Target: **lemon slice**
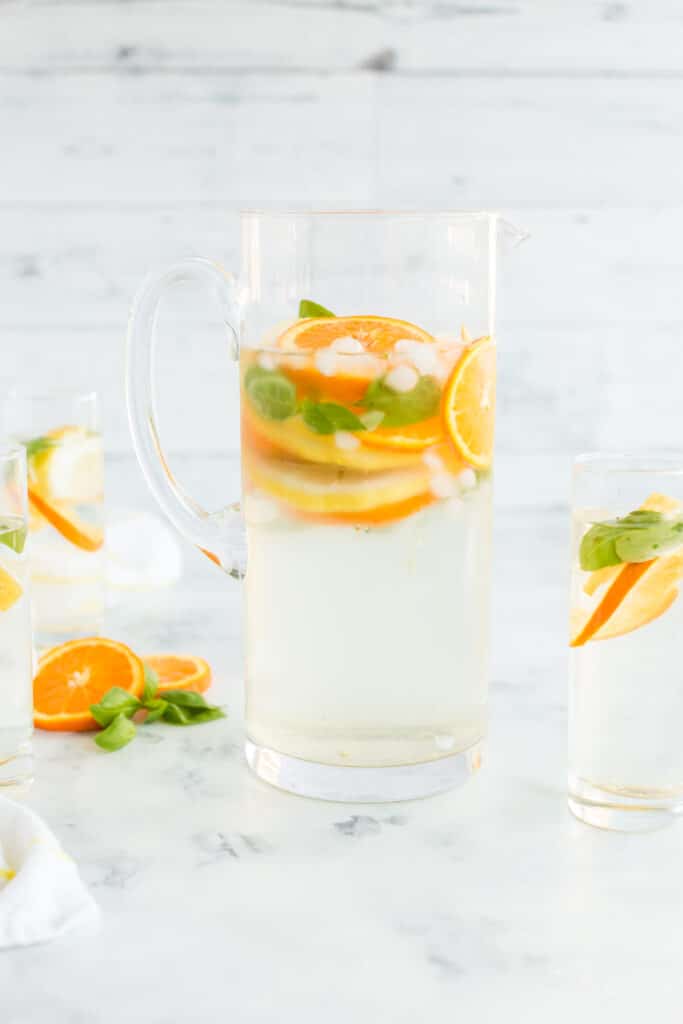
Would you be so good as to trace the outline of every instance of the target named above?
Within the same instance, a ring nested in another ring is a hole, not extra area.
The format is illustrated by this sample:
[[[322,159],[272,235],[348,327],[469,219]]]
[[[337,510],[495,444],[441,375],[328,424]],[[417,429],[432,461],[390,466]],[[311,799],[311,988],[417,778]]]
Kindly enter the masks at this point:
[[[20,599],[23,593],[22,587],[16,579],[5,569],[0,566],[0,612],[6,612]]]
[[[103,464],[101,439],[80,427],[66,426],[50,431],[46,436],[56,444],[41,451],[31,460],[31,480],[36,489],[53,501],[63,501],[79,504],[100,501],[103,491]]]

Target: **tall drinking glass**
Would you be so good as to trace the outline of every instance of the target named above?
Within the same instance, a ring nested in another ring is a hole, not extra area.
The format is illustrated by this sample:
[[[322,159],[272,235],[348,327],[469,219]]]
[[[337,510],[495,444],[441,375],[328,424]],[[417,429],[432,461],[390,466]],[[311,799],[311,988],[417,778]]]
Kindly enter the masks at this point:
[[[6,432],[26,449],[28,471],[29,527],[31,538],[30,562],[35,638],[38,648],[44,648],[75,638],[96,635],[101,629],[104,608],[103,449],[98,420],[96,395],[54,391],[44,394],[12,394],[6,405]]]
[[[250,213],[242,216],[242,272],[238,282],[205,260],[186,260],[149,281],[136,301],[129,342],[128,387],[131,423],[138,456],[153,492],[177,526],[234,577],[246,576],[246,755],[259,777],[291,791],[330,799],[387,800],[421,796],[457,785],[479,767],[487,719],[488,617],[495,363],[493,330],[497,217],[487,213]],[[157,308],[167,288],[197,277],[212,284],[225,309],[241,385],[243,503],[209,515],[198,507],[175,482],[161,449],[153,404],[152,355]]]
[[[32,646],[27,555],[28,519],[25,452],[19,447],[0,447],[0,787],[29,781],[32,775],[31,739],[32,733]]]
[[[683,600],[679,593],[683,569],[683,456],[587,455],[576,460],[574,475],[573,533],[571,589],[569,729],[569,806],[577,818],[600,827],[634,831],[658,827],[683,810]]]

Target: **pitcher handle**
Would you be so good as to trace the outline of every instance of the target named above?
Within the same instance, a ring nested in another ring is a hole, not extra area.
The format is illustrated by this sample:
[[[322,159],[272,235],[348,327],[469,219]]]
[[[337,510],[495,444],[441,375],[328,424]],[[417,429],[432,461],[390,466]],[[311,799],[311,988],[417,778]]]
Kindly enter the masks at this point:
[[[234,278],[213,262],[200,258],[186,258],[149,277],[143,284],[134,302],[129,323],[126,368],[126,389],[129,420],[135,451],[150,490],[173,525],[213,561],[234,578],[242,579],[246,568],[246,541],[240,507],[237,501],[215,512],[207,512],[185,491],[173,475],[161,445],[157,422],[154,377],[154,359],[156,344],[156,325],[159,307],[166,291],[180,283],[196,280],[210,283],[224,311],[224,318],[231,335],[230,355],[237,362],[239,352],[237,343],[235,287]]]

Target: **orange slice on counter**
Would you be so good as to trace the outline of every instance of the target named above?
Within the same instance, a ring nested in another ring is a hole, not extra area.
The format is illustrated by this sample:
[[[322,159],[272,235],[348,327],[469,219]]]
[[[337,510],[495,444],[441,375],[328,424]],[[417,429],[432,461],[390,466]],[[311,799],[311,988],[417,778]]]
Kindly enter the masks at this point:
[[[33,685],[34,703],[34,722],[37,728],[56,731],[82,731],[96,728],[97,724],[90,713],[90,705],[99,702],[107,691],[115,685],[138,697],[142,694],[144,685],[144,667],[142,661],[124,644],[101,638],[90,638],[68,642],[51,649],[40,659]]]
[[[432,344],[434,337],[411,322],[392,318],[376,316],[339,317],[308,318],[297,321],[280,336],[277,342],[277,347],[291,351],[312,350],[328,347],[335,340],[346,337],[352,337],[361,342],[368,353],[382,354],[391,350],[396,342],[402,339],[407,339]]]
[[[250,407],[247,399],[243,403],[242,432],[245,448],[255,449],[264,454],[280,454],[288,455],[297,460],[345,468],[363,472],[381,471],[405,466],[409,453],[399,450],[367,448],[361,441],[366,432],[355,433],[360,443],[354,448],[348,449],[339,447],[333,435],[316,434],[305,424],[299,415],[283,421],[270,421],[258,416]],[[417,461],[416,455],[412,461]]]
[[[605,567],[590,574],[583,588],[586,594],[593,595],[602,587],[607,587],[594,611],[580,615],[574,614],[575,630],[569,644],[573,647],[582,646],[590,640],[599,640],[617,637],[637,629],[659,617],[669,608],[678,595],[678,583],[683,576],[683,550],[638,563],[627,563]],[[679,502],[660,494],[653,494],[639,507],[643,510],[658,511],[664,514],[680,512],[681,506]]]
[[[211,670],[209,664],[202,658],[188,655],[161,654],[144,656],[143,661],[147,666],[155,672],[158,678],[158,695],[170,690],[189,690],[202,693],[208,689],[211,683]]]
[[[405,452],[421,452],[433,445],[443,441],[445,437],[442,418],[438,417],[432,417],[422,421],[402,427],[386,428],[378,428],[372,431],[363,432],[358,435],[363,445],[372,448],[387,449]]]
[[[245,459],[246,479],[251,485],[287,505],[297,513],[305,517],[320,518],[329,521],[387,523],[407,515],[434,500],[429,487],[429,472],[426,466],[418,462],[400,469],[370,474],[349,471],[343,474],[333,465],[300,465],[268,459],[251,452]]]
[[[83,521],[73,514],[67,506],[48,501],[37,489],[29,485],[28,494],[31,506],[68,541],[83,550],[91,552],[95,552],[103,546],[104,540],[103,530]]]
[[[490,466],[493,456],[495,405],[495,346],[492,338],[484,337],[471,344],[462,355],[453,370],[444,390],[442,405],[442,415],[446,429],[459,452],[470,465],[478,469],[485,469]]]
[[[23,593],[22,587],[12,574],[0,566],[0,613],[6,612],[18,602]]]

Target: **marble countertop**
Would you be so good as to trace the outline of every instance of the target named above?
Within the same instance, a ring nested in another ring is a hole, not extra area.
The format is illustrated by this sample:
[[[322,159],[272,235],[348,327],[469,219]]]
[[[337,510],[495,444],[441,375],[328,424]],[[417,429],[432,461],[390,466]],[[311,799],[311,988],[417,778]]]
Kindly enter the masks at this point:
[[[568,815],[565,796],[565,643],[566,525],[564,512],[516,510],[497,517],[490,745],[485,768],[469,785],[448,795],[402,804],[361,806],[320,803],[283,794],[251,776],[241,756],[240,587],[189,551],[183,584],[168,590],[120,594],[110,614],[109,632],[141,650],[187,650],[209,657],[217,677],[212,696],[229,707],[230,719],[189,730],[149,729],[119,755],[101,754],[88,736],[37,734],[37,780],[27,800],[49,822],[79,864],[103,911],[99,933],[0,955],[0,1002],[3,1024],[173,1024],[222,1022],[415,1022],[431,1014],[483,1021],[628,1021],[658,1014],[662,1021],[678,1019],[672,1004],[683,993],[682,832],[678,826],[638,837],[588,829]]]

